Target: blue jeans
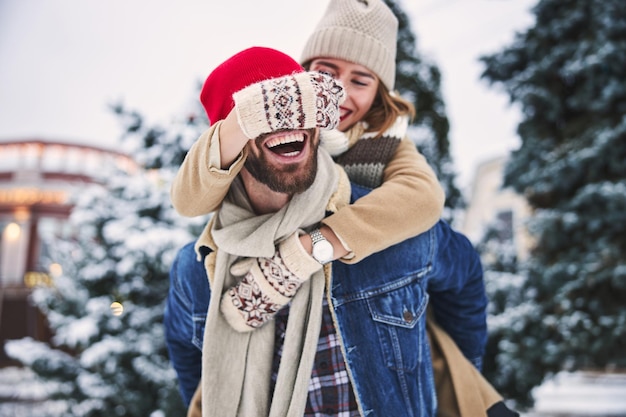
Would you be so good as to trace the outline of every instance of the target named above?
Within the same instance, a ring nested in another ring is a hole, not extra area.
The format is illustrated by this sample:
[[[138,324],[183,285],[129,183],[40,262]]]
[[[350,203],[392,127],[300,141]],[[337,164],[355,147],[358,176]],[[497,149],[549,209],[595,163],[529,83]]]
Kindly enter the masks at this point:
[[[183,247],[179,252],[170,270],[170,287],[164,314],[165,334],[170,360],[178,375],[180,392],[185,404],[188,405],[197,387],[201,377],[202,349],[205,322],[211,293],[203,261],[198,261],[194,248],[194,241]]]

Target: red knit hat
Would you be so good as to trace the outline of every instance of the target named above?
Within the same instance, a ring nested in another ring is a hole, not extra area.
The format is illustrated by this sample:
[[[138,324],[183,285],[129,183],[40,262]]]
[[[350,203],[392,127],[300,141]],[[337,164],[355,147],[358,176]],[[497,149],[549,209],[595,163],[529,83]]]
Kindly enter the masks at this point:
[[[284,53],[270,48],[260,47],[251,47],[236,54],[215,68],[208,76],[203,86],[200,96],[201,101],[211,124],[223,119],[227,116],[234,106],[232,95],[236,92],[252,84],[262,81],[304,71],[300,64]]]

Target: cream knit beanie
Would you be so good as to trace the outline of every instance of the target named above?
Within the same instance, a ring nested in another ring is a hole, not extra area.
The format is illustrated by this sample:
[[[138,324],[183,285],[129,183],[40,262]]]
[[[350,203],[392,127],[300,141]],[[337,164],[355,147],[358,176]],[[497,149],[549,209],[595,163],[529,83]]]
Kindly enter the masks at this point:
[[[390,91],[394,89],[395,79],[396,46],[398,27],[398,20],[386,4],[381,0],[331,0],[324,15],[305,45],[300,62],[306,64],[314,58],[335,58],[342,59],[362,65],[373,71]]]

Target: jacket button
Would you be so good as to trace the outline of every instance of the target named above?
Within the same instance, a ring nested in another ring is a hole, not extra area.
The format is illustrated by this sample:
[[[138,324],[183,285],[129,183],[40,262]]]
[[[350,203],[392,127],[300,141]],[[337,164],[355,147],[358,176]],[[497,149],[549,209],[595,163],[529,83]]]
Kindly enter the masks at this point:
[[[404,321],[408,323],[412,322],[414,318],[414,315],[409,311],[404,311],[403,316]]]

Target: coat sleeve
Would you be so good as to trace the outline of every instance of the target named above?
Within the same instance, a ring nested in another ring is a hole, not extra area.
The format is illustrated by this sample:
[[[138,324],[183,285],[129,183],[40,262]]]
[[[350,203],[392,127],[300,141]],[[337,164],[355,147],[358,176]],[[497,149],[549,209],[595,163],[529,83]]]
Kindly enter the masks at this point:
[[[488,301],[484,284],[482,264],[478,253],[468,239],[462,234],[453,230],[443,219],[437,226],[437,237],[436,258],[433,263],[428,286],[431,307],[436,321],[454,340],[466,357],[480,370],[487,340],[487,325],[486,318]]]
[[[220,121],[203,133],[190,149],[179,169],[171,187],[170,195],[173,206],[178,213],[184,216],[191,217],[205,215],[215,211],[221,204],[231,184],[243,166],[247,153],[246,147],[241,154],[226,171],[210,164],[210,155],[215,152],[220,152],[213,147],[219,146],[219,131]]]
[[[323,220],[346,244],[353,253],[351,259],[340,259],[347,263],[355,263],[374,253],[424,232],[432,227],[441,218],[445,197],[444,191],[433,170],[409,139],[405,138],[400,143],[392,159],[384,170],[384,183],[353,203],[341,209]]]

